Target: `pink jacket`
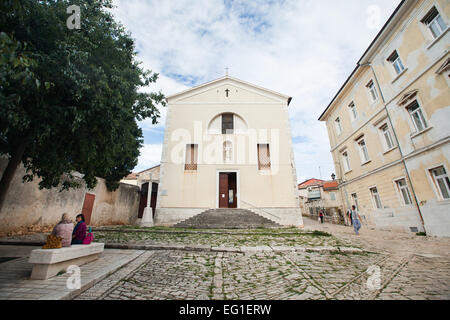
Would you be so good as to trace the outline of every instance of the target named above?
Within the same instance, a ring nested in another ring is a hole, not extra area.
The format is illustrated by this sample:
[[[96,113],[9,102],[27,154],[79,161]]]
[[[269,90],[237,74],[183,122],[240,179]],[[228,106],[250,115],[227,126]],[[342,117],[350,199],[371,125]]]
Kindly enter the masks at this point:
[[[62,238],[62,246],[65,247],[69,247],[71,246],[73,226],[73,223],[69,222],[59,222],[54,228],[52,232],[53,235],[57,236]]]

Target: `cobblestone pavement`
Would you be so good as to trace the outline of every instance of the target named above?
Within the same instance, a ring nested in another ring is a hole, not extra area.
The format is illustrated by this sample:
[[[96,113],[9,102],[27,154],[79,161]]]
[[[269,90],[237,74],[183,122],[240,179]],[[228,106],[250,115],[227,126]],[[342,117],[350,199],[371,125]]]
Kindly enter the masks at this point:
[[[412,256],[406,259],[401,257],[383,254],[370,253],[358,254],[330,254],[299,252],[256,252],[247,254],[173,251],[155,251],[139,265],[135,265],[134,270],[113,284],[106,279],[80,295],[77,299],[203,299],[275,299],[280,300],[335,299],[450,299],[450,261],[441,259]]]
[[[122,229],[124,232],[106,231],[94,230],[95,241],[107,243],[121,243],[143,245],[156,245],[160,244],[183,245],[204,245],[221,247],[262,246],[299,246],[312,247],[316,246],[329,247],[346,247],[351,246],[349,242],[330,235],[326,235],[312,231],[308,232],[295,228],[279,229],[230,230],[201,231],[195,230],[190,230],[187,232],[168,230],[161,230],[150,228],[148,232],[129,232],[133,230]],[[35,234],[5,237],[0,239],[0,241],[24,241],[45,242],[46,234],[40,233]],[[112,231],[120,228],[111,228]]]
[[[239,247],[243,250],[199,251],[173,250],[141,250],[137,256],[77,296],[69,297],[79,300],[180,299],[275,299],[279,300],[330,299],[340,300],[355,299],[420,299],[439,300],[450,299],[450,239],[426,237],[376,230],[363,226],[360,236],[355,236],[350,227],[319,223],[305,218],[305,231],[298,230],[296,235],[280,234],[287,230],[270,231],[260,230],[250,234],[232,231],[228,234],[188,233],[170,233],[154,234],[133,232],[114,240],[114,233],[106,233],[111,241],[151,244],[165,242],[175,244]],[[335,247],[340,245],[363,248],[363,252],[318,251],[318,247]],[[30,287],[24,292],[31,298],[35,297],[37,292]],[[334,235],[330,237],[320,233],[303,234],[310,230],[317,230]],[[13,261],[0,262],[0,270],[9,264],[18,263]],[[6,289],[20,295],[20,287]],[[112,250],[111,253],[130,252],[134,250]],[[7,294],[0,286],[0,293]],[[312,247],[305,251],[303,247]]]
[[[278,228],[277,232],[270,230],[262,230],[248,233],[238,234],[234,231],[226,234],[193,233],[155,233],[133,232],[120,233],[118,232],[96,232],[97,241],[108,243],[153,244],[162,244],[205,245],[230,247],[253,246],[334,246],[348,246],[350,244],[333,236],[323,236],[312,233],[306,233],[297,229],[294,231],[280,231]]]
[[[311,237],[298,240],[294,238],[264,236],[258,239],[252,236],[233,235],[216,237],[205,236],[203,243],[247,244],[263,239],[266,245],[280,245],[287,246],[300,244],[315,245],[334,245],[338,243],[366,249],[364,253],[350,254],[317,252],[285,251],[281,252],[271,251],[248,252],[244,254],[233,252],[207,252],[159,251],[155,252],[133,272],[110,287],[104,281],[82,294],[79,299],[89,298],[91,292],[103,286],[104,295],[90,296],[97,299],[275,299],[295,300],[314,299],[335,299],[339,300],[366,299],[450,299],[450,239],[441,239],[383,231],[377,231],[362,227],[361,236],[355,236],[350,227],[318,223],[305,218],[305,230],[318,230],[330,233],[335,237]],[[152,239],[141,239],[136,242],[152,241]],[[175,236],[178,241],[184,237]],[[195,236],[197,241],[203,236]]]
[[[329,233],[345,243],[371,251],[391,253],[395,255],[406,256],[413,254],[421,254],[433,256],[440,256],[450,258],[450,238],[443,238],[418,236],[414,233],[410,233],[376,230],[363,223],[359,236],[355,235],[352,227],[326,223],[322,224],[315,220],[303,217],[306,231],[316,230]]]

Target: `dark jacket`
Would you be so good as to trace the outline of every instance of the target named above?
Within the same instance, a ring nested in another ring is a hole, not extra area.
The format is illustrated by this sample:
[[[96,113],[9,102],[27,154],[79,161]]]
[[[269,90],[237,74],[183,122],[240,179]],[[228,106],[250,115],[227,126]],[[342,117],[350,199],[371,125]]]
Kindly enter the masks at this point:
[[[86,236],[86,229],[87,229],[86,225],[84,221],[79,221],[81,222],[78,222],[73,231],[73,235],[75,235],[74,239],[77,240],[81,240],[82,242]]]

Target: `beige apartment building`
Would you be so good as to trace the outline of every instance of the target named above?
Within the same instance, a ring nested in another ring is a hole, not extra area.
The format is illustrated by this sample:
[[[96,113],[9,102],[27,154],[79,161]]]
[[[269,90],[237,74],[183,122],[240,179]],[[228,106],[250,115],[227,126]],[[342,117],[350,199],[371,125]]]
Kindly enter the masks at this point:
[[[160,179],[154,223],[158,225],[174,225],[199,214],[215,210],[224,214],[237,209],[245,209],[281,225],[302,227],[303,223],[298,201],[297,182],[288,110],[291,97],[227,76],[223,77],[168,97],[168,106],[160,172]],[[234,219],[232,214],[225,219]]]
[[[450,46],[450,2],[446,0],[405,0],[400,4],[358,62],[356,67],[319,119],[326,122],[335,166],[340,183],[340,188],[346,209],[355,204],[368,223],[379,228],[408,231],[426,231],[428,235],[450,236],[450,196],[449,165],[450,147],[449,143],[450,125],[450,56],[448,51]]]

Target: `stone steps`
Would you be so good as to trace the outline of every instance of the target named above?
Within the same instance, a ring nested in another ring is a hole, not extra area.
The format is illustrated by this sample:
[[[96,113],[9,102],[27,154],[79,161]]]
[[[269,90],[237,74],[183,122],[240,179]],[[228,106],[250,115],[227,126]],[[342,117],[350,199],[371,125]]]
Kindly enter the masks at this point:
[[[278,228],[282,226],[275,222],[246,209],[210,209],[174,225],[174,227],[181,228],[213,229],[240,229],[265,228]]]

